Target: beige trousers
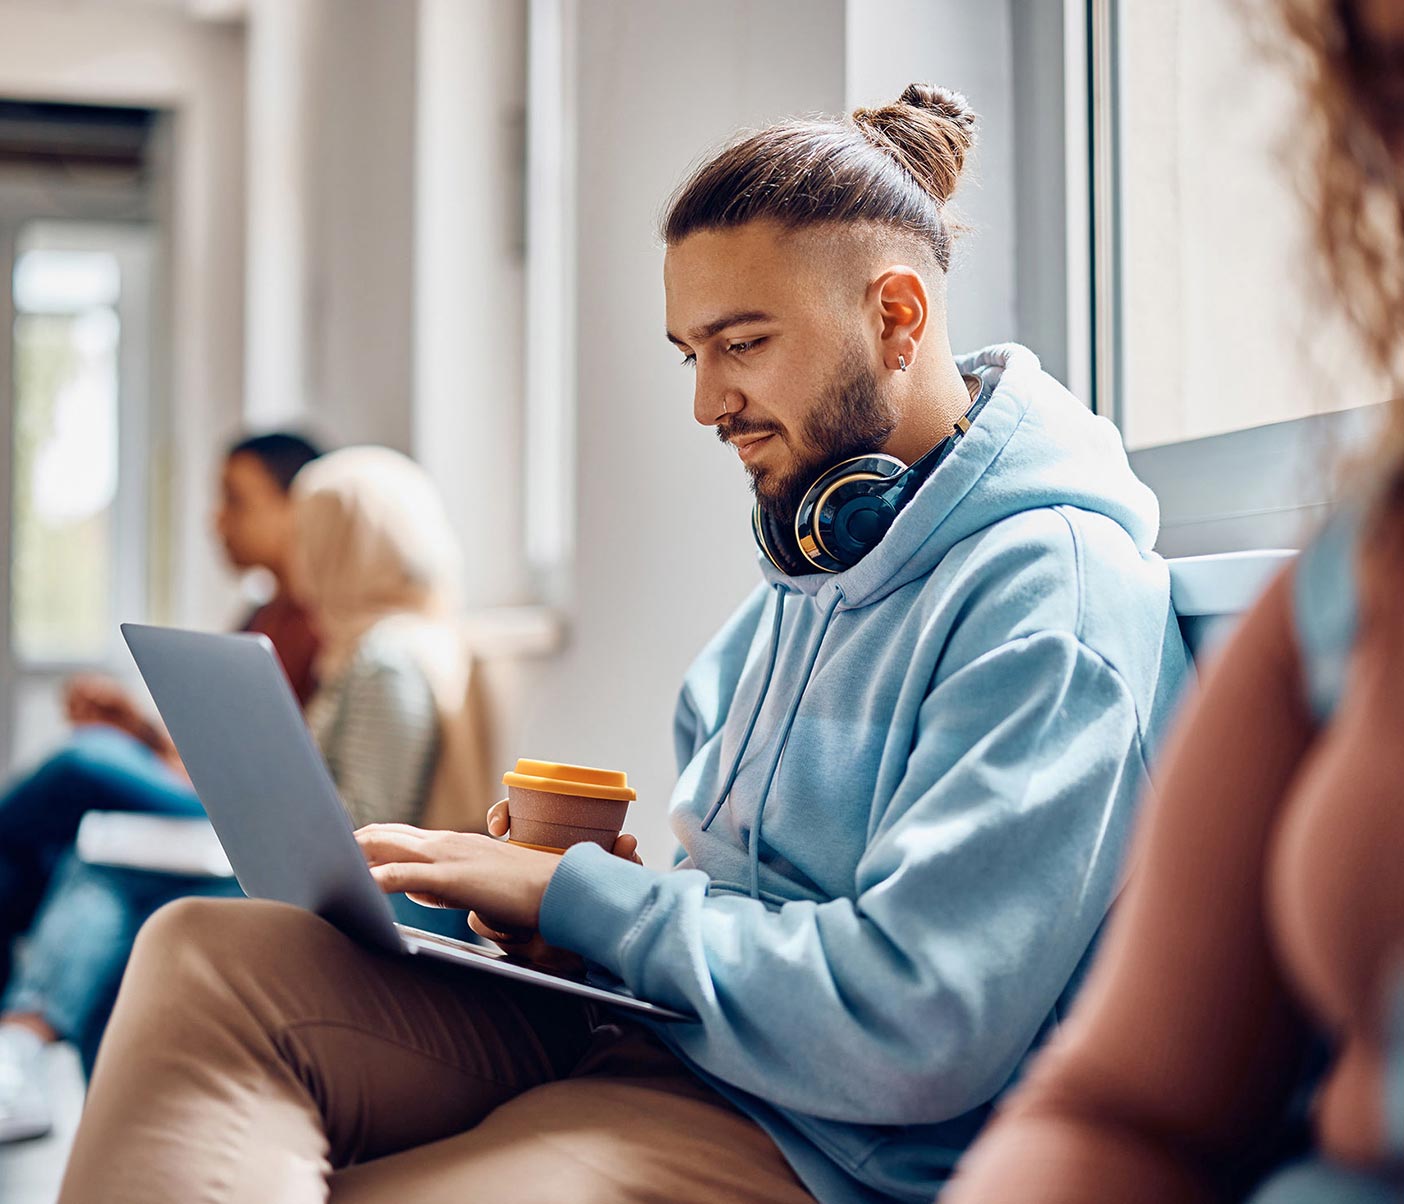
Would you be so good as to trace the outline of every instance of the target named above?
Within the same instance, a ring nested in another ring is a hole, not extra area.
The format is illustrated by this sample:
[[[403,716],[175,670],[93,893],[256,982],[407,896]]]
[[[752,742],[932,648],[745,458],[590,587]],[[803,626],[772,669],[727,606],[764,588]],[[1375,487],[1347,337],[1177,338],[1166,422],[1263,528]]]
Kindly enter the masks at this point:
[[[367,951],[309,912],[261,901],[190,899],[165,907],[143,928],[99,1057],[61,1195],[61,1204],[262,1204],[517,1201],[730,1201],[796,1204],[812,1200],[766,1133],[699,1080],[643,1027],[605,1018],[578,1000],[422,959],[389,957]]]

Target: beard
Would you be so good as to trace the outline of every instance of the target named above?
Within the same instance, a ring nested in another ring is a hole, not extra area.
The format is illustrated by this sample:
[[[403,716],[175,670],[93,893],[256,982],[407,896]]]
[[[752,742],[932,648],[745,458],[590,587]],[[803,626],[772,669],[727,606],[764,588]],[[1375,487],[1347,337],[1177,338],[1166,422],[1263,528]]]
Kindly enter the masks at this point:
[[[878,451],[889,439],[897,426],[897,415],[880,390],[875,373],[865,365],[858,365],[827,386],[818,403],[803,422],[801,447],[787,441],[795,458],[788,471],[748,468],[752,492],[766,513],[786,530],[792,530],[798,508],[806,492],[824,470],[844,460]],[[717,432],[724,441],[736,434],[779,432],[777,427],[759,423],[752,426],[739,418]]]

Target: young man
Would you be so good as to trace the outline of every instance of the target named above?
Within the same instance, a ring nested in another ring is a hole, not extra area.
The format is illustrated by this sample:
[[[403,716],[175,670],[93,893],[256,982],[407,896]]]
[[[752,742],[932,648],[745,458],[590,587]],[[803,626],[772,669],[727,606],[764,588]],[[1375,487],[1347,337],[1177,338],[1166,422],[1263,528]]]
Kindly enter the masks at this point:
[[[215,1192],[225,1201],[633,1200],[854,1201],[930,1199],[1030,1049],[1057,1020],[1112,897],[1143,766],[1186,669],[1163,566],[1153,555],[1156,501],[1131,475],[1117,438],[1014,345],[955,361],[947,343],[943,293],[950,243],[942,212],[970,143],[972,119],[958,96],[915,86],[897,104],[835,122],[799,122],[751,135],[702,168],[675,201],[665,227],[668,336],[695,371],[694,417],[736,448],[753,481],[765,580],[703,652],[684,682],[676,729],[681,772],[671,805],[682,856],[670,871],[580,845],[560,857],[465,834],[373,825],[358,836],[380,884],[477,910],[479,924],[547,957],[573,953],[620,977],[635,993],[696,1015],[697,1023],[649,1027],[602,1015],[558,995],[366,953],[318,918],[274,903],[193,904],[167,909],[146,928],[99,1062],[62,1199],[177,1201]]]

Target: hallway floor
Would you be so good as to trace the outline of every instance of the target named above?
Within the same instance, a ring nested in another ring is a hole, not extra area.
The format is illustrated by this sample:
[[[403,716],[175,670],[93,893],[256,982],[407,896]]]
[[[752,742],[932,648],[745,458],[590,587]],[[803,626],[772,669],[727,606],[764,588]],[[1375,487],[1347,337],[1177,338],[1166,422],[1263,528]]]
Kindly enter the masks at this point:
[[[68,1150],[76,1127],[82,1102],[83,1082],[76,1052],[68,1045],[58,1045],[47,1051],[46,1058],[57,1115],[54,1133],[46,1139],[0,1147],[0,1204],[55,1204]]]

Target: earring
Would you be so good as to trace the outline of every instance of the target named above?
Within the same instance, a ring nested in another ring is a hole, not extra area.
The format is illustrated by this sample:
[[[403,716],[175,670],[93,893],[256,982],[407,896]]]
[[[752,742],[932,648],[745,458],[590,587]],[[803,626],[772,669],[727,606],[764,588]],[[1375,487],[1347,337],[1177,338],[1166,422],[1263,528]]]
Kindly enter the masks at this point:
[[[907,365],[904,355],[899,354],[898,358],[899,366],[899,371],[905,372],[907,369]]]

